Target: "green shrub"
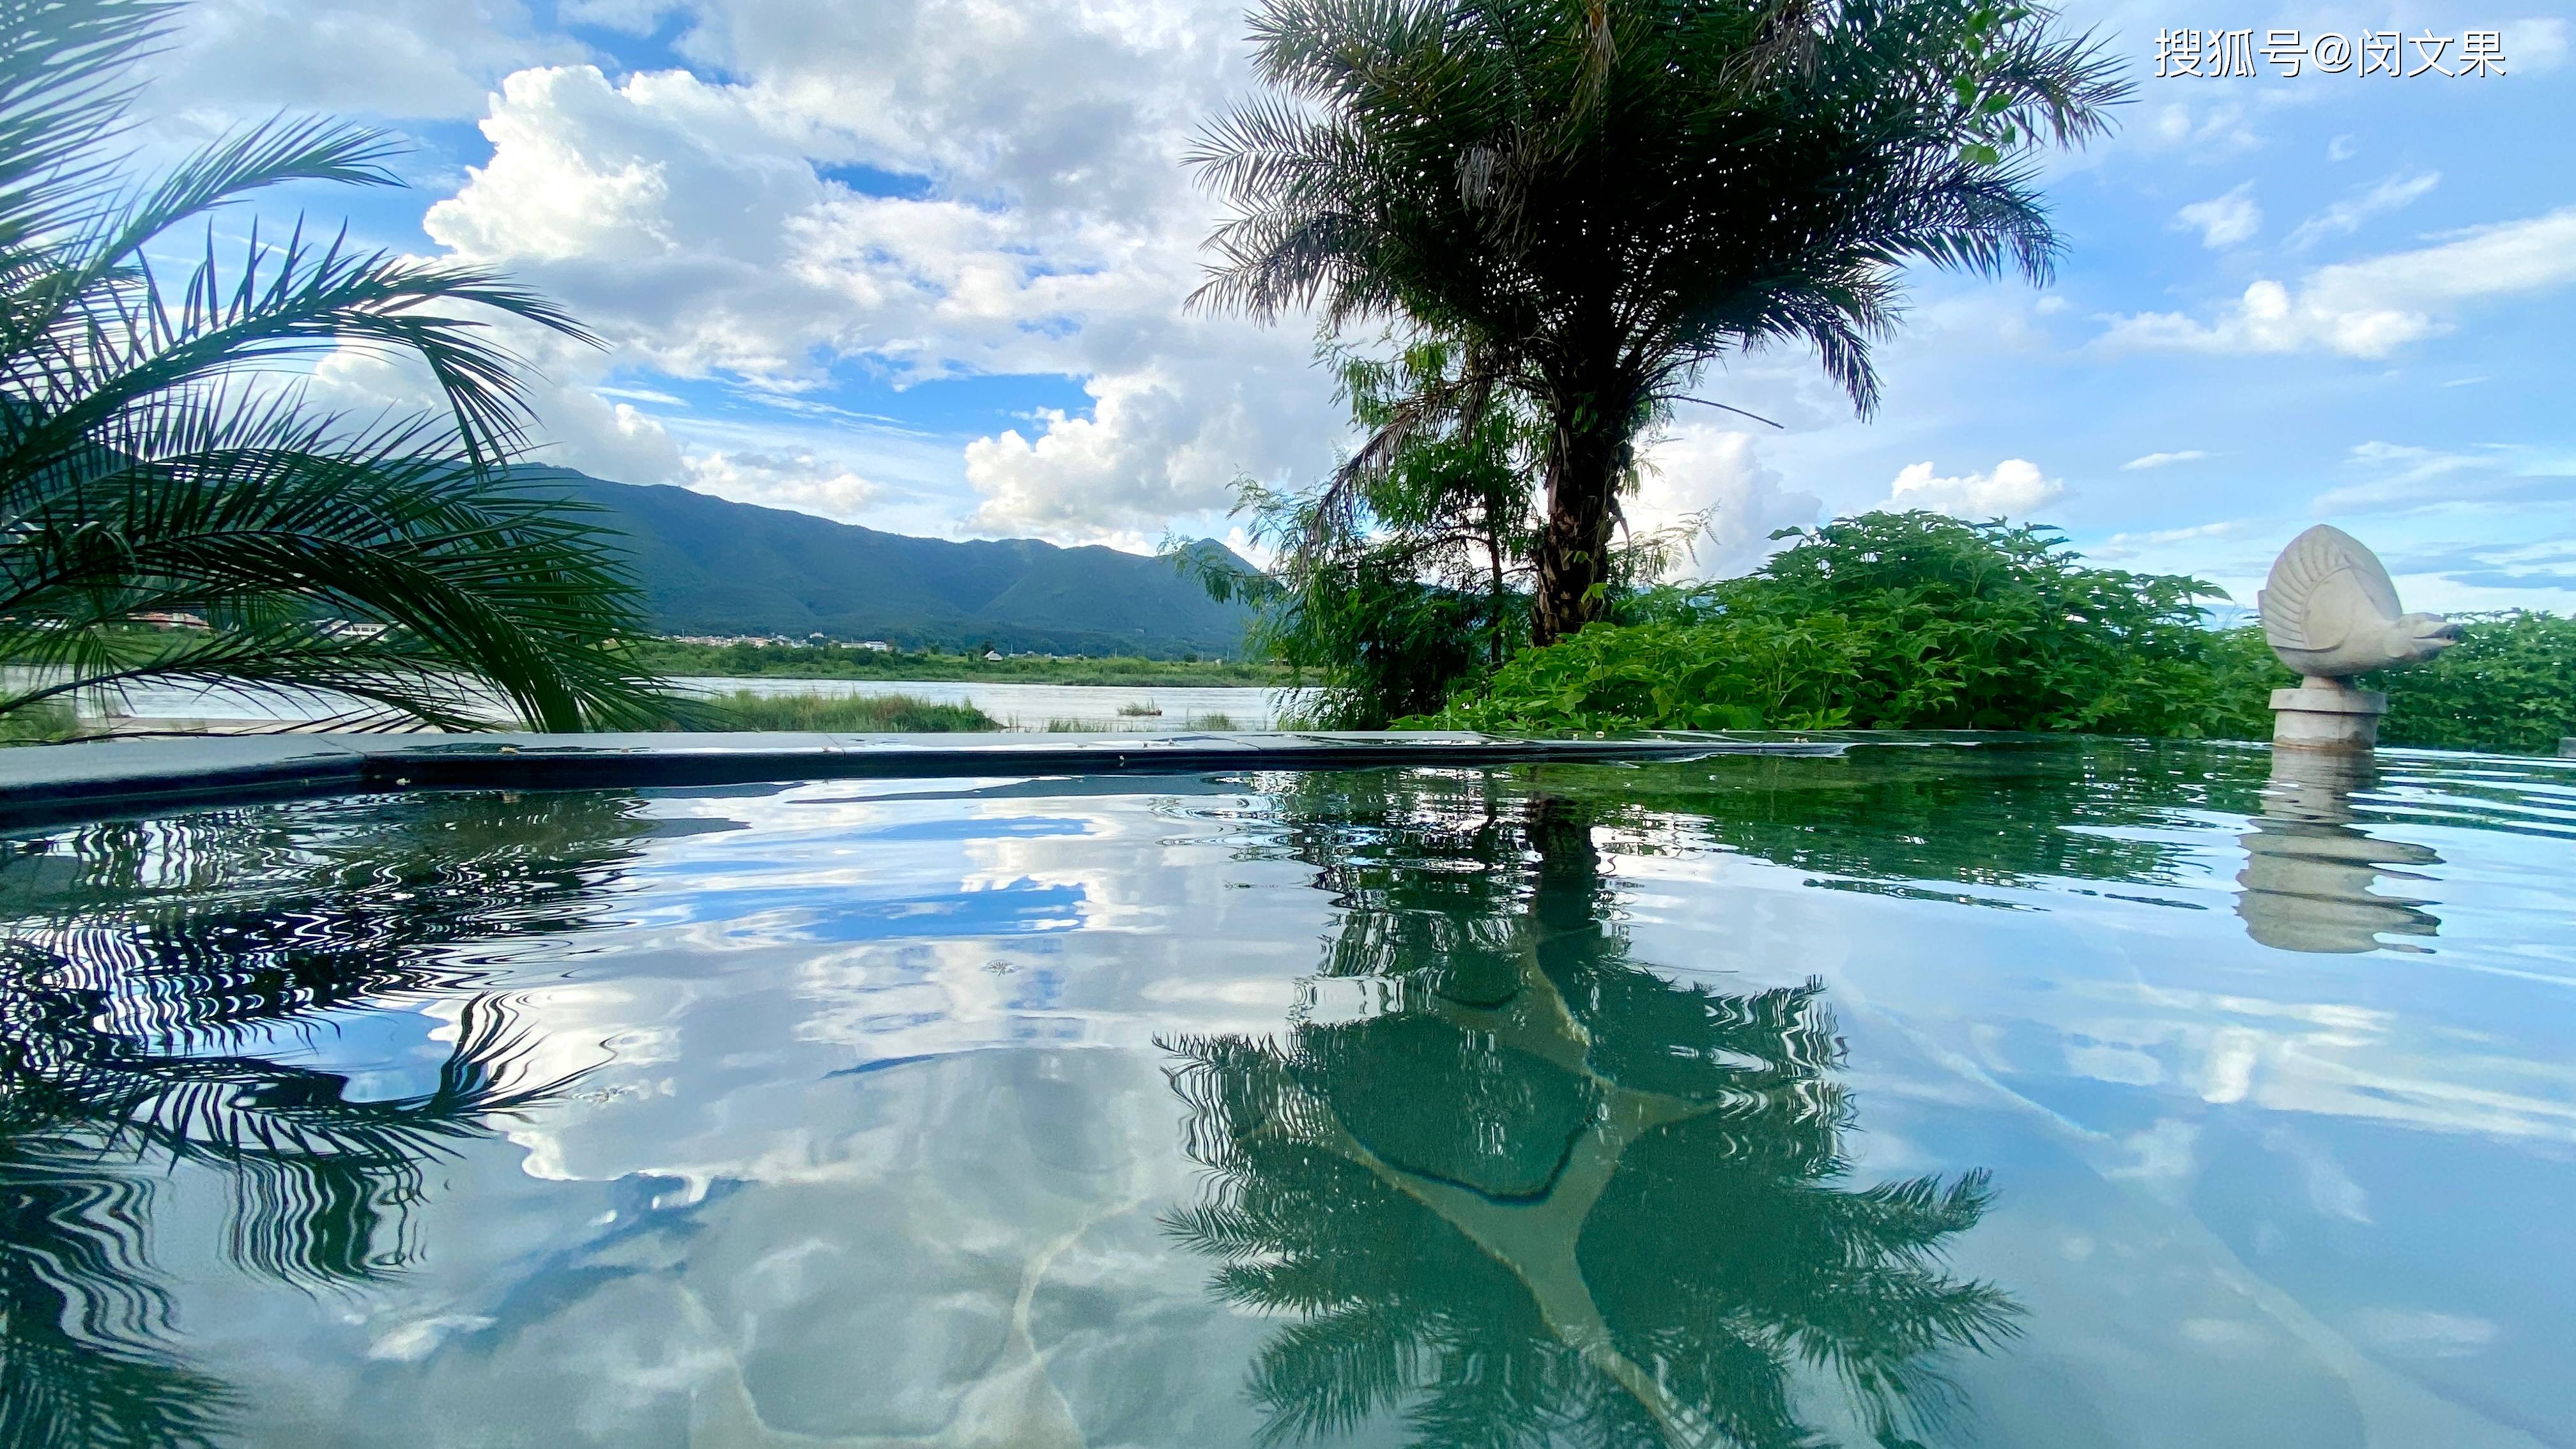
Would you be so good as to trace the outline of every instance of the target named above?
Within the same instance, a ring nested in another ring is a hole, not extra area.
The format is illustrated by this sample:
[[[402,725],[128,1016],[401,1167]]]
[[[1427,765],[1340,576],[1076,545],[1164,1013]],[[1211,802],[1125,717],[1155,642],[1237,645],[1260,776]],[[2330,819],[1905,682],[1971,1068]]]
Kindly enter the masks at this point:
[[[1539,732],[1610,731],[1656,728],[1718,729],[1825,728],[1848,723],[1847,699],[1861,678],[1866,651],[1842,617],[1827,615],[1790,624],[1755,616],[1703,623],[1596,624],[1548,648],[1522,650],[1491,678],[1481,695],[1462,695],[1439,715],[1400,721],[1400,725]]]
[[[1000,723],[970,704],[938,703],[903,694],[858,696],[811,693],[769,695],[741,690],[712,701],[713,708],[689,722],[693,729],[869,733],[985,732],[1001,729]]]
[[[52,699],[0,714],[0,745],[67,742],[81,737],[82,729],[69,700]]]
[[[2460,616],[2462,640],[2424,666],[2364,676],[2361,685],[2388,693],[2391,707],[2380,728],[2382,744],[2554,755],[2560,739],[2576,735],[2576,620],[2543,613],[2508,611]],[[2205,649],[2213,679],[2203,733],[2213,737],[2263,740],[2271,735],[2270,690],[2295,685],[2299,679],[2274,658],[2257,625],[2246,625],[2212,634]]]
[[[2199,626],[2198,600],[2224,596],[2199,580],[2088,567],[2047,529],[1876,512],[1796,534],[1799,540],[1751,577],[1691,589],[1655,589],[1623,600],[1615,616],[1545,650],[1527,650],[1414,725],[1540,732],[1690,728],[1955,728],[2065,730],[2183,738],[2270,739],[2269,691],[2298,682],[2275,658],[2255,624],[2214,631]],[[2463,618],[2463,641],[2425,666],[2362,679],[2391,697],[2383,744],[2548,753],[2576,732],[2576,619],[2511,611]]]
[[[2382,741],[2388,744],[2554,754],[2561,738],[2576,737],[2576,620],[2543,613],[2511,611],[2461,617],[2462,640],[2423,667],[2366,678],[2365,684],[2388,691],[2392,707],[2382,726]]]
[[[1537,730],[1679,727],[2042,729],[2191,737],[2204,734],[2214,687],[2198,600],[2224,595],[2200,580],[2089,567],[2048,528],[1958,521],[1939,514],[1878,512],[1784,534],[1799,539],[1752,576],[1689,590],[1656,589],[1624,602],[1611,625],[1596,625],[1546,651],[1527,651],[1424,723]]]

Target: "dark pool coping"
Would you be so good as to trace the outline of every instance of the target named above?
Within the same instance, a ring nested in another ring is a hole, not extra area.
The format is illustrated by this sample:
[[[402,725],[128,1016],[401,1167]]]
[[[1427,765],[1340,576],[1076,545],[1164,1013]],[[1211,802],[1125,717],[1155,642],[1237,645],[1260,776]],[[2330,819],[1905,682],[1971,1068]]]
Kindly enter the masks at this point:
[[[57,824],[198,806],[427,789],[646,788],[808,780],[1329,768],[1392,764],[1471,767],[1516,763],[1675,760],[1722,754],[1838,755],[1842,742],[1676,734],[1631,739],[1549,740],[1429,731],[1098,734],[1094,735],[729,733],[395,735],[296,734],[112,740],[0,749],[0,828]]]

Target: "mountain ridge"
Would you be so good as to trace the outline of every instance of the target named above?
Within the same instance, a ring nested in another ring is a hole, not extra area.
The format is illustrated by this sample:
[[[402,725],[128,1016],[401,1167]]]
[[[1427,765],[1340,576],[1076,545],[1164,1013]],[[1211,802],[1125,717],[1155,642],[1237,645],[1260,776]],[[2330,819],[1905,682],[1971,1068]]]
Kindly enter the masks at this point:
[[[1094,545],[1065,547],[1034,539],[946,540],[891,533],[787,510],[741,503],[675,486],[625,484],[558,467],[522,465],[511,472],[519,481],[558,489],[597,508],[628,543],[655,631],[666,634],[825,635],[843,640],[880,639],[902,646],[1165,657],[1240,654],[1247,612],[1241,605],[1215,601],[1168,561]],[[1251,567],[1218,542],[1202,540],[1239,567]]]

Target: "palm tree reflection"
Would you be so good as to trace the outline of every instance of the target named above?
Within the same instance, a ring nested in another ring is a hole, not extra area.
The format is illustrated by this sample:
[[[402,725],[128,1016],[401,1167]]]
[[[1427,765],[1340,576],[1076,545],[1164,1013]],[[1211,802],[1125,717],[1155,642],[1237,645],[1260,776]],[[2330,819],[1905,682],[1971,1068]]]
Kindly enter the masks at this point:
[[[1872,1434],[1889,1444],[1943,1413],[1952,1393],[1932,1362],[1942,1350],[1984,1350],[2015,1331],[2018,1309],[1998,1288],[1945,1273],[1943,1242],[1977,1223],[1990,1197],[1984,1173],[1852,1187],[1841,1141],[1854,1109],[1834,1074],[1841,1048],[1819,983],[1737,995],[1674,983],[1634,965],[1610,912],[1588,821],[1563,802],[1532,801],[1518,814],[1395,799],[1325,802],[1297,842],[1347,908],[1322,976],[1365,980],[1378,1009],[1330,1023],[1308,1016],[1278,1042],[1228,1036],[1175,1042],[1174,1085],[1191,1109],[1186,1148],[1213,1172],[1205,1201],[1166,1222],[1180,1242],[1221,1262],[1212,1291],[1235,1305],[1298,1318],[1265,1345],[1251,1378],[1274,1440],[1347,1432],[1377,1414],[1401,1413],[1419,1443],[1498,1445],[1554,1442],[1815,1444],[1804,1395],[1831,1378]]]
[[[565,1084],[530,1080],[517,1064],[530,1042],[509,997],[453,948],[578,925],[643,827],[628,801],[571,795],[500,807],[487,797],[426,797],[308,811],[262,811],[96,826],[23,848],[0,869],[0,1255],[0,1445],[183,1445],[210,1442],[234,1406],[228,1392],[173,1353],[168,1299],[148,1259],[153,1200],[169,1168],[182,1163],[219,1173],[234,1189],[228,1252],[243,1268],[312,1287],[360,1282],[399,1268],[412,1254],[403,1219],[424,1192],[422,1168],[489,1130],[490,1119],[540,1104]],[[456,1037],[426,1090],[392,1097],[355,1094],[346,1075],[288,1061],[332,1014],[452,998]]]

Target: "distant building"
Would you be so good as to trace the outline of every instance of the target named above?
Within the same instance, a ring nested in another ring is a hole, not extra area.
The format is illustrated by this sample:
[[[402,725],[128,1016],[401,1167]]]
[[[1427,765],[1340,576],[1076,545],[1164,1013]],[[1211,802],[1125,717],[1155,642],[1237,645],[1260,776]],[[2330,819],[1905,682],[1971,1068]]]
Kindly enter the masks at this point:
[[[204,618],[192,613],[170,612],[141,612],[128,616],[128,621],[161,627],[201,631],[210,631],[210,626]]]
[[[883,653],[892,651],[892,646],[889,642],[881,640],[862,640],[855,646],[864,650]]]

